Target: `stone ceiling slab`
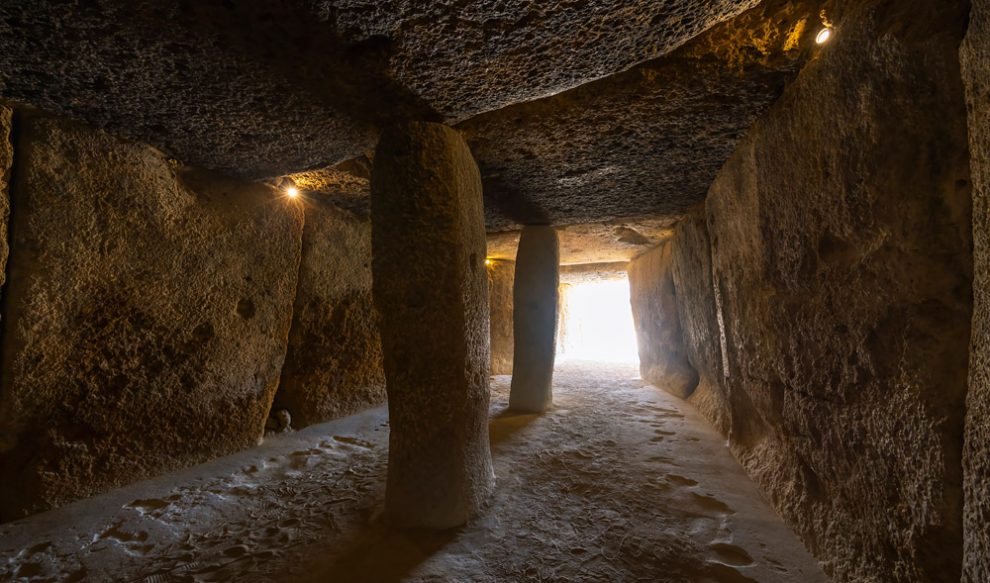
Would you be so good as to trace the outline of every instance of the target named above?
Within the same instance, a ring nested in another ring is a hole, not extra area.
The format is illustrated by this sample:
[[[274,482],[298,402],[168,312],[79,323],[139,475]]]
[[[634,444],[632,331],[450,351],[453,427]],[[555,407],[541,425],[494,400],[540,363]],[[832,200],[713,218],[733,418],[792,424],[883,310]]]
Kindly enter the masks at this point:
[[[381,128],[397,120],[413,119],[450,122],[522,100],[545,96],[625,69],[668,52],[709,27],[755,4],[759,0],[582,0],[578,1],[406,0],[186,0],[177,2],[98,0],[68,4],[52,0],[0,2],[0,97],[51,110],[157,147],[184,162],[247,178],[268,177],[331,165],[371,150]]]
[[[310,0],[314,8],[324,21],[348,42],[378,42],[388,47],[388,72],[414,94],[432,106],[448,123],[519,102],[542,98],[627,69],[636,64],[662,56],[716,24],[759,4],[759,0],[569,0],[551,2],[543,0]]]
[[[517,104],[467,120],[458,127],[464,131],[481,168],[488,204],[487,219],[490,230],[513,229],[522,224],[569,224],[660,214],[676,215],[703,200],[710,184],[742,135],[780,94],[808,56],[813,55],[814,37],[820,25],[816,15],[822,2],[788,2],[774,0],[709,30],[672,54],[549,98]]]

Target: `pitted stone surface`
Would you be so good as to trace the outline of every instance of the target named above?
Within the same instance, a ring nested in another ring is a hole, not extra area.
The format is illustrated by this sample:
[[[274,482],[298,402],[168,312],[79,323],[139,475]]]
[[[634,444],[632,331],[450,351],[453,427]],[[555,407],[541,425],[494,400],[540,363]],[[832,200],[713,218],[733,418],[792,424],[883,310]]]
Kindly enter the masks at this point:
[[[549,95],[663,55],[709,27],[756,4],[757,0],[679,0],[671,2],[597,0],[589,3],[455,1],[289,0],[285,2],[212,0],[173,2],[95,0],[67,10],[62,2],[41,1],[0,3],[0,95],[82,119],[93,125],[154,145],[185,162],[243,177],[267,177],[331,165],[371,149],[379,128],[406,119],[453,121],[519,101]]]
[[[961,53],[969,110],[969,137],[973,185],[974,301],[972,342],[970,348],[970,369],[965,442],[963,458],[965,507],[963,524],[964,536],[963,583],[977,583],[990,580],[990,213],[990,106],[990,3],[985,0],[973,0],[970,26]]]
[[[13,148],[13,109],[0,104],[0,287],[5,283],[6,275],[6,268],[9,250],[8,233],[10,206],[10,196],[9,192],[14,153]]]
[[[522,103],[473,118],[458,125],[465,133],[480,166],[485,185],[487,222],[491,230],[510,230],[521,224],[563,225],[660,214],[678,215],[704,199],[707,189],[739,138],[778,96],[813,49],[820,1],[789,2],[774,0],[713,28],[669,55],[612,76],[545,99]]]
[[[428,103],[448,121],[455,121],[522,101],[545,97],[626,69],[638,63],[662,56],[710,27],[757,5],[760,0],[569,0],[561,2],[534,0],[495,2],[488,0],[310,0],[327,23],[348,42],[378,42],[389,48],[388,72],[410,91]]]
[[[249,447],[261,437],[283,363],[296,283],[303,216],[297,205],[281,199],[266,185],[228,180],[176,166],[151,147],[121,141],[103,132],[53,118],[18,112],[15,173],[12,191],[11,258],[5,299],[0,429],[0,519],[10,519]]]
[[[685,320],[689,348],[706,347],[691,358],[730,409],[715,417],[734,452],[786,520],[791,523],[834,581],[959,581],[963,538],[962,444],[972,311],[971,193],[965,105],[957,52],[965,31],[969,4],[964,0],[868,0],[853,7],[836,22],[836,37],[745,137],[708,192],[705,221],[692,221],[672,239],[681,283],[686,270],[695,282],[676,296],[693,316]],[[711,257],[711,280],[704,270],[704,256]]]

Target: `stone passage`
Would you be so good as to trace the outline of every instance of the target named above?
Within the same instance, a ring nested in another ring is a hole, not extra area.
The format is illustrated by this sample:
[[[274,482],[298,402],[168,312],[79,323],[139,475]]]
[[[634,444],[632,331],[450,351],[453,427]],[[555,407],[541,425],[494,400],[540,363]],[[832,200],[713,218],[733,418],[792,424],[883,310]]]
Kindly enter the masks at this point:
[[[382,318],[381,332],[391,428],[386,503],[387,519],[396,526],[446,528],[463,524],[491,492],[494,482],[488,439],[487,410],[489,399],[489,319],[487,277],[485,268],[486,244],[480,174],[468,148],[456,131],[438,124],[412,123],[385,132],[377,148],[372,178],[372,212],[373,294]]]
[[[556,232],[552,227],[540,226],[530,226],[522,230],[517,254],[514,287],[514,346],[513,375],[510,394],[510,409],[523,412],[542,412],[552,403],[552,379],[555,355],[555,339],[557,328],[558,289],[559,283],[559,244]]]

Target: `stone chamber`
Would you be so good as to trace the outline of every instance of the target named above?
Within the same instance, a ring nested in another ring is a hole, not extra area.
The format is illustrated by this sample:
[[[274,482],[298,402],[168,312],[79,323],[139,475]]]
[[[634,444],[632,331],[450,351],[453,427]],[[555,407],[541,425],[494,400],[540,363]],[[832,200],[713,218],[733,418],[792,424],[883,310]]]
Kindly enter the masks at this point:
[[[738,582],[990,582],[990,0],[603,0],[565,1],[249,0],[60,2],[0,1],[0,581]],[[605,310],[574,302],[574,289],[606,281],[629,293],[608,305],[630,315],[638,362],[569,358],[582,336],[582,310]]]

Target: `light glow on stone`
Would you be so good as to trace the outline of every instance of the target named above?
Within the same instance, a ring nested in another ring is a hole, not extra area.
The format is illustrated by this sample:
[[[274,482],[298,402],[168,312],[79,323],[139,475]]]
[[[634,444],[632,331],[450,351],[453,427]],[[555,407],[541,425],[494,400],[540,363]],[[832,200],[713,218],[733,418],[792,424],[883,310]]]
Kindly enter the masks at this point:
[[[290,186],[285,191],[287,196],[291,198],[296,198],[299,194],[299,189],[294,186]]]
[[[815,39],[817,44],[822,45],[829,41],[832,35],[832,28],[826,27],[819,31]]]

